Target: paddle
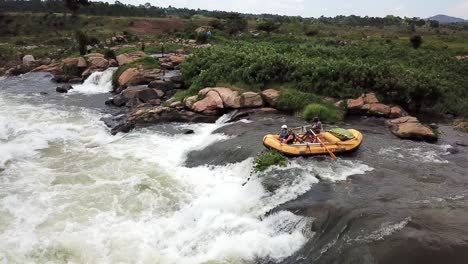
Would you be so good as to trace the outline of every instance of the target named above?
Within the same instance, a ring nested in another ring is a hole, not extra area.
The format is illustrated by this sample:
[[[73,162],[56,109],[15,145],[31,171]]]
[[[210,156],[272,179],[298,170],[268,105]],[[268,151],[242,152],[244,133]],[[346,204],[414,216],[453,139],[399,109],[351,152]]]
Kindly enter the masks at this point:
[[[317,139],[329,154],[333,160],[337,161],[337,158],[335,154],[329,150],[321,140],[315,133],[312,129],[310,130]]]

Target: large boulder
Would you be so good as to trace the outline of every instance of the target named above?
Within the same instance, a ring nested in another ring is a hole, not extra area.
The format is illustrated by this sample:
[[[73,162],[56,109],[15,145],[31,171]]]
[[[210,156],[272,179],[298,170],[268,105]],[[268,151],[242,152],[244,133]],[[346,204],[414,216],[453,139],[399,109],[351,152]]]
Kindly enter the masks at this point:
[[[399,106],[393,106],[391,107],[390,116],[388,117],[392,118],[396,118],[408,116],[408,114],[404,109]]]
[[[79,58],[66,58],[62,60],[62,64],[65,66],[77,66],[79,62]]]
[[[81,57],[79,57],[77,61],[77,62],[76,66],[80,68],[86,68],[88,65],[87,60],[86,62],[85,58]]]
[[[272,89],[266,89],[268,90],[264,90],[261,94],[264,100],[267,104],[267,105],[272,107],[276,107],[277,102],[280,95],[280,93],[278,90]]]
[[[136,106],[142,103],[149,103],[153,100],[159,99],[161,97],[159,93],[153,89],[149,88],[146,86],[131,86],[126,89],[112,99],[112,103],[116,106],[122,106],[127,105],[130,101],[131,105],[128,106]]]
[[[367,93],[362,96],[365,104],[374,104],[379,103],[379,101],[376,96],[375,93]]]
[[[153,80],[155,81],[151,81],[148,85],[148,87],[161,90],[161,91],[166,92],[175,89],[175,87],[174,83],[165,81],[163,80]]]
[[[139,75],[139,70],[136,68],[130,68],[126,70],[119,76],[118,81],[119,85],[127,85],[129,82],[131,80]]]
[[[128,53],[124,54],[119,54],[121,55],[116,56],[116,61],[117,61],[119,66],[125,65],[126,64],[131,63],[139,59],[146,57],[146,55],[145,53],[141,51],[137,51],[137,52]]]
[[[223,108],[233,109],[237,109],[241,107],[241,98],[238,92],[224,87],[210,87],[202,89],[199,93],[199,96],[202,97],[212,91],[218,93],[218,94],[221,99],[223,103]]]
[[[84,57],[90,59],[98,57],[102,58],[106,57],[102,54],[100,53],[90,53],[85,55],[84,56]]]
[[[261,95],[257,93],[253,92],[246,92],[241,95],[241,108],[251,108],[262,107],[263,105],[263,100]]]
[[[352,111],[357,110],[361,110],[365,103],[364,100],[364,98],[362,96],[355,99],[348,99],[347,104],[347,109]]]
[[[92,57],[89,62],[90,64],[89,69],[99,69],[104,70],[108,68],[109,66],[109,61],[106,59],[102,57]]]
[[[391,111],[391,107],[384,104],[378,103],[371,103],[373,104],[369,104],[368,113],[372,115],[378,116],[382,116],[386,117],[390,115]]]
[[[219,113],[219,109],[223,109],[224,105],[222,100],[219,94],[215,91],[209,91],[202,100],[196,102],[192,105],[192,109],[193,111],[207,115],[216,115]]]
[[[35,59],[33,55],[25,55],[22,59],[23,64],[28,65],[35,63],[36,60]]]
[[[184,106],[189,109],[192,109],[193,105],[194,105],[198,98],[198,97],[196,94],[195,96],[191,96],[184,99],[183,102]]]
[[[181,64],[185,61],[185,56],[183,55],[178,55],[176,56],[172,56],[171,55],[170,60],[174,66]]]
[[[51,63],[53,64],[46,65],[42,65],[37,67],[32,70],[32,72],[47,72],[57,75],[63,74],[63,69],[61,64],[59,63]]]
[[[406,139],[421,140],[431,142],[437,141],[438,137],[431,128],[425,125],[421,124],[417,118],[411,116],[403,117],[391,120],[387,120],[386,123],[390,128],[391,132],[395,135],[400,138]]]

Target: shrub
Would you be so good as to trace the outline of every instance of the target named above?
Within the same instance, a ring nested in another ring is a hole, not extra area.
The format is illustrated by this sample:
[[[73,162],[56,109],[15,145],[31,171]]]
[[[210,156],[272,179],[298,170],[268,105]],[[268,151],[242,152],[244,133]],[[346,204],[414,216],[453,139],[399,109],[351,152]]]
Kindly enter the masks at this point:
[[[310,104],[306,106],[302,114],[302,117],[307,120],[311,120],[315,117],[319,117],[322,121],[335,122],[343,119],[343,112],[335,106],[331,104],[323,104],[313,103],[315,104]]]
[[[263,20],[258,23],[256,27],[257,29],[258,30],[268,32],[272,32],[276,30],[280,27],[280,25],[279,23],[275,23],[273,20],[269,19],[265,20]]]
[[[321,98],[313,94],[301,92],[293,89],[288,89],[280,94],[277,103],[277,108],[284,111],[294,112],[301,111],[308,105],[312,103],[321,102]]]
[[[85,55],[87,52],[87,47],[88,39],[86,35],[80,30],[76,30],[78,31],[75,31],[75,38],[78,44],[79,51],[80,55]]]
[[[410,38],[410,40],[411,44],[414,49],[418,49],[422,44],[423,41],[421,36],[419,35],[415,35]]]
[[[257,156],[254,161],[254,172],[262,172],[268,169],[269,167],[274,166],[279,166],[283,167],[287,165],[287,159],[281,154],[278,151],[274,150],[268,150],[263,152],[262,152],[258,155]]]
[[[104,55],[106,59],[116,59],[116,55],[114,51],[115,50],[107,49],[104,51]]]

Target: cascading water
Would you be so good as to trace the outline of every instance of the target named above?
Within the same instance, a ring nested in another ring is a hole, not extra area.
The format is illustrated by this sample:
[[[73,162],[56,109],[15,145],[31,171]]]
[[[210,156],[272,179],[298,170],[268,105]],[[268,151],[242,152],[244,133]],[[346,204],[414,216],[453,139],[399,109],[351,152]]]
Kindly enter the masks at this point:
[[[102,93],[106,93],[112,91],[112,77],[113,73],[118,69],[116,68],[110,68],[106,70],[101,72],[94,72],[85,80],[83,84],[73,86],[74,89],[69,92],[73,93],[95,94]]]
[[[247,177],[251,167],[251,160],[226,166],[187,168],[182,166],[186,152],[223,140],[226,136],[211,133],[219,124],[204,124],[190,125],[196,134],[171,136],[147,130],[136,132],[125,138],[113,138],[99,121],[99,114],[78,108],[66,110],[47,106],[36,107],[27,103],[21,98],[1,98],[0,114],[1,118],[2,162],[0,201],[0,259],[9,263],[60,261],[80,263],[86,262],[95,263],[135,262],[140,263],[198,263],[211,260],[252,260],[257,257],[279,259],[287,256],[299,248],[307,240],[301,230],[306,223],[303,219],[288,212],[281,212],[259,220],[264,212],[262,202],[267,196],[260,183],[252,182],[245,188],[240,184]],[[289,229],[278,229],[278,226],[295,226]],[[279,201],[269,201],[271,208]]]

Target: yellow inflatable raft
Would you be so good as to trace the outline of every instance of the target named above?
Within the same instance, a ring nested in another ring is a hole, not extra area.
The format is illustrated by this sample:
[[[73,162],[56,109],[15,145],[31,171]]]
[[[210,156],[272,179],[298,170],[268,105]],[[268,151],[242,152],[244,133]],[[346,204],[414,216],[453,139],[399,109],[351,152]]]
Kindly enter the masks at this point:
[[[321,143],[302,143],[296,142],[293,144],[287,144],[279,142],[279,135],[266,135],[263,139],[263,144],[268,148],[274,149],[286,155],[291,156],[305,156],[329,154],[328,153]],[[327,148],[329,150],[334,153],[341,153],[350,152],[357,149],[361,144],[363,139],[363,135],[359,131],[352,129],[348,129],[349,132],[353,134],[354,138],[350,140],[342,141],[330,133],[328,132],[322,133],[318,135]],[[297,135],[300,137],[303,135]]]

